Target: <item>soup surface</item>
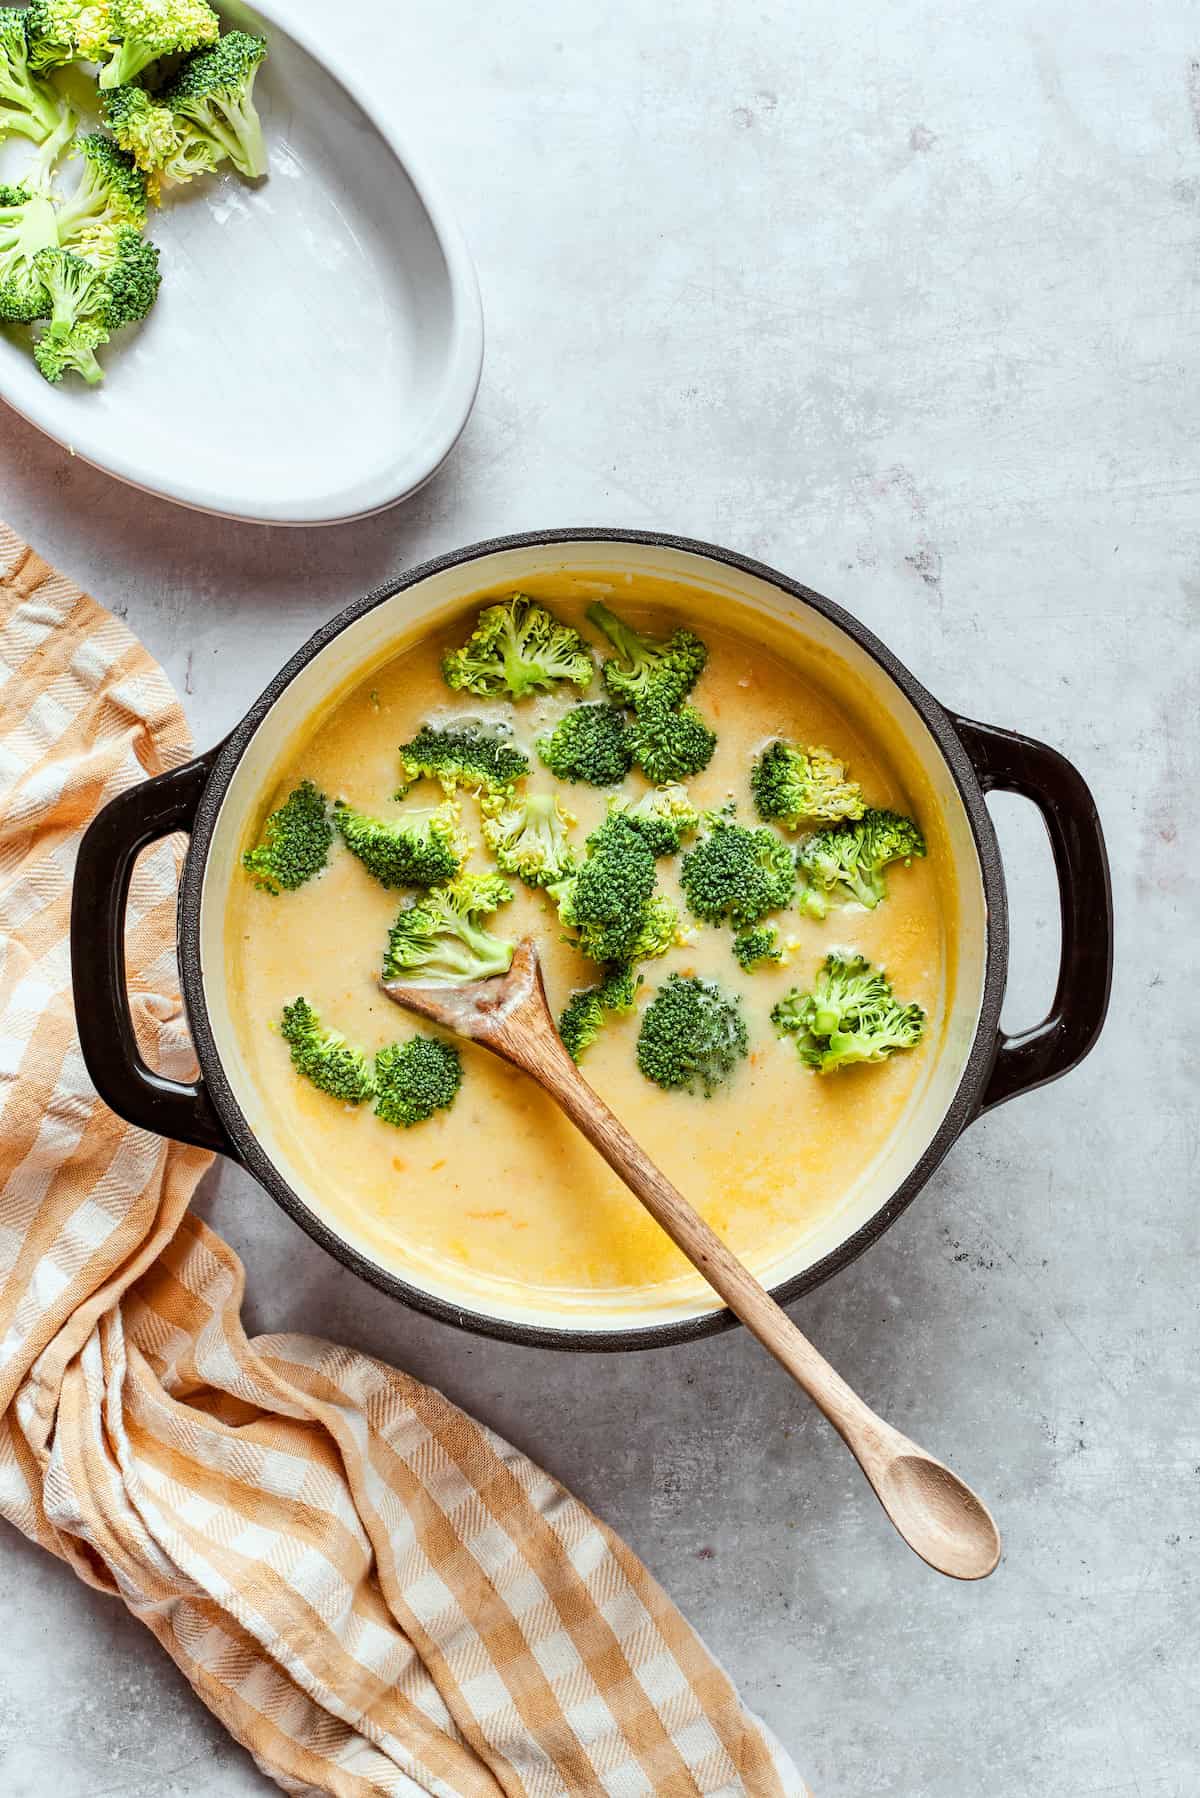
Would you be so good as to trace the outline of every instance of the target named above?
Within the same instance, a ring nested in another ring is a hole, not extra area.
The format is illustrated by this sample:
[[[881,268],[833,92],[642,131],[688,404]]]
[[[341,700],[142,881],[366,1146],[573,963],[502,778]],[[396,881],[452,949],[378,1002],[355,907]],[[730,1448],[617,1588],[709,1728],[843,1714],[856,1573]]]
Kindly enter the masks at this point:
[[[747,776],[758,750],[776,736],[827,747],[844,760],[869,801],[914,815],[928,838],[928,859],[889,871],[889,898],[874,911],[845,907],[818,924],[793,910],[775,919],[791,948],[784,965],[744,973],[731,956],[731,929],[706,926],[663,958],[643,965],[638,1014],[610,1018],[583,1062],[585,1074],[657,1162],[742,1258],[766,1277],[861,1187],[929,1076],[952,995],[955,892],[939,816],[920,770],[889,720],[872,714],[847,669],[787,631],[738,633],[738,613],[676,586],[567,578],[522,583],[600,646],[583,610],[599,594],[636,626],[661,635],[685,621],[702,633],[711,656],[692,699],[719,735],[710,767],[687,786],[700,807],[737,801],[741,820],[755,823]],[[251,1126],[268,1129],[333,1221],[400,1276],[541,1310],[584,1313],[590,1306],[694,1309],[703,1283],[615,1176],[532,1082],[473,1045],[463,1044],[463,1086],[452,1109],[405,1131],[317,1092],[295,1073],[277,1026],[282,1007],[302,992],[328,1023],[370,1052],[411,1035],[415,1024],[377,989],[387,930],[404,895],[382,889],[338,843],[327,871],[296,892],[270,897],[235,877],[225,913],[229,988],[238,1043],[256,1096]],[[532,757],[531,790],[558,791],[576,823],[577,844],[604,817],[609,791],[555,783],[532,751],[532,739],[573,703],[574,692],[500,705],[449,692],[439,672],[442,650],[466,637],[483,593],[451,629],[403,648],[336,701],[282,761],[244,846],[254,841],[263,815],[303,778],[379,817],[397,816],[398,749],[426,720],[505,719]],[[885,966],[899,998],[918,1001],[930,1016],[924,1043],[883,1063],[820,1078],[802,1066],[791,1041],[776,1039],[770,1008],[792,986],[807,987],[828,948],[855,948]],[[634,1056],[640,1013],[670,970],[707,976],[742,997],[751,1053],[713,1098],[659,1091],[639,1074]],[[597,969],[564,942],[551,901],[514,881],[515,899],[489,922],[498,935],[537,935],[550,1002],[557,1013],[573,989],[594,982]],[[677,859],[658,862],[659,888],[681,902]],[[464,795],[462,826],[478,841],[478,806]],[[436,804],[441,790],[421,782],[407,803]],[[645,790],[635,771],[624,790]],[[491,865],[478,849],[470,865]]]

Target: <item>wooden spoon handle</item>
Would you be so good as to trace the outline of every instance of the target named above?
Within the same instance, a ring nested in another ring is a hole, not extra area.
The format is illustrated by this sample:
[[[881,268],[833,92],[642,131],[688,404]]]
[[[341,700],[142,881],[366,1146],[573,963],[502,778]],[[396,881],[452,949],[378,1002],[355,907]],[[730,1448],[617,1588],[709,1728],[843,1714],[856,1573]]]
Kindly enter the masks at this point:
[[[525,1067],[544,1087],[741,1321],[803,1389],[842,1436],[874,1485],[871,1466],[882,1452],[910,1446],[900,1434],[875,1415],[648,1156],[595,1091],[586,1082],[566,1052],[542,1040],[536,1060]]]

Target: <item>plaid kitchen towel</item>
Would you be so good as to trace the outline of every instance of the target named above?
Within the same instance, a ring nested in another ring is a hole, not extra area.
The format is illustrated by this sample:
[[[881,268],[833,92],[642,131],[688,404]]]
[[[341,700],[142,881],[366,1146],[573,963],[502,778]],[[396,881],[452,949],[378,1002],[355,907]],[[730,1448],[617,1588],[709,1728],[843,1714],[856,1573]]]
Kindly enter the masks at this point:
[[[111,796],[189,757],[186,721],[165,676],[124,626],[0,526],[0,1513],[97,1587],[118,1597],[151,1629],[205,1702],[285,1792],[354,1798],[421,1792],[448,1798],[729,1794],[799,1798],[806,1790],[789,1761],[637,1558],[560,1485],[433,1390],[363,1354],[305,1335],[245,1336],[239,1317],[244,1275],[236,1256],[187,1209],[210,1156],[125,1126],[93,1094],[74,1037],[67,926],[74,855],[83,828]],[[163,842],[140,859],[127,918],[131,1003],[144,1056],[169,1074],[185,1078],[192,1063],[173,955],[178,842]]]

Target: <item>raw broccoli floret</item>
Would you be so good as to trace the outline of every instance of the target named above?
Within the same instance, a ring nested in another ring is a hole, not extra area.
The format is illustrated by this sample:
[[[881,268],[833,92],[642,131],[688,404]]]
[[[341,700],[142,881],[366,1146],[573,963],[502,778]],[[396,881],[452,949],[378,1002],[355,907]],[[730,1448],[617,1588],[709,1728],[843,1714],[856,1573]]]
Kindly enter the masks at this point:
[[[883,970],[873,966],[862,956],[835,950],[827,956],[808,995],[795,989],[775,1006],[771,1015],[779,1034],[793,1036],[801,1062],[823,1075],[854,1063],[883,1061],[899,1050],[913,1047],[923,1038],[927,1017],[920,1005],[897,1002]]]
[[[26,322],[44,316],[49,307],[49,299],[35,265],[39,253],[58,244],[57,229],[53,209],[48,200],[31,193],[27,187],[0,186],[0,322]]]
[[[705,837],[683,857],[679,876],[689,908],[697,918],[714,924],[726,920],[739,928],[754,925],[771,912],[785,908],[791,901],[796,887],[793,851],[775,833],[763,826],[745,827],[720,814],[709,812],[704,815]]]
[[[655,859],[639,833],[621,816],[611,816],[588,838],[586,858],[576,875],[549,888],[564,926],[573,933],[576,945],[587,958],[605,963],[629,961],[644,927],[655,882]]]
[[[213,142],[200,134],[192,122],[176,114],[139,86],[125,86],[110,90],[102,96],[102,116],[121,148],[131,155],[139,168],[146,174],[149,196],[158,201],[162,183],[185,184],[199,175],[215,172],[221,159]]]
[[[732,949],[733,955],[743,970],[749,972],[764,965],[781,963],[783,959],[783,951],[779,944],[777,928],[773,925],[759,925],[741,931],[733,938]]]
[[[299,997],[282,1010],[281,1034],[290,1047],[292,1063],[299,1073],[320,1090],[349,1105],[357,1105],[374,1095],[375,1088],[370,1062],[362,1050],[350,1044],[341,1033],[323,1026],[316,1012],[305,998]]]
[[[460,1052],[453,1044],[423,1035],[415,1035],[403,1044],[391,1045],[377,1052],[374,1064],[375,1114],[389,1124],[407,1128],[425,1121],[438,1110],[447,1109],[453,1104],[461,1085],[462,1069]]]
[[[454,878],[461,865],[466,848],[457,831],[458,808],[450,804],[435,808],[412,808],[397,819],[384,821],[357,810],[338,799],[333,808],[333,821],[348,849],[384,888],[441,886]]]
[[[78,61],[102,62],[111,52],[110,11],[108,0],[33,0],[23,15],[30,67],[40,72]]]
[[[471,792],[506,793],[529,772],[529,760],[523,752],[501,736],[490,733],[474,720],[442,729],[425,724],[411,742],[400,747],[401,768],[409,785],[421,778],[437,779],[449,795],[461,787]]]
[[[157,249],[130,226],[118,226],[113,233],[92,247],[99,264],[67,249],[43,249],[34,259],[34,270],[44,297],[43,311],[49,313],[50,324],[34,346],[34,359],[46,379],[55,384],[68,372],[77,372],[88,384],[97,384],[104,376],[94,351],[120,326],[141,319],[153,303],[160,281]]]
[[[779,739],[764,750],[751,771],[750,788],[760,817],[796,830],[804,820],[827,821],[861,817],[865,805],[859,784],[846,778],[845,765],[820,746],[806,749]]]
[[[634,1009],[636,993],[640,978],[629,965],[617,965],[607,971],[598,984],[573,992],[559,1019],[558,1029],[565,1047],[577,1063],[595,1040],[607,1016],[628,1013]]]
[[[462,872],[446,886],[433,889],[401,910],[391,928],[383,968],[385,980],[406,980],[419,985],[455,985],[507,972],[515,945],[490,933],[478,921],[512,899],[512,890],[499,875]]]
[[[23,136],[35,144],[40,144],[57,130],[62,122],[64,105],[52,88],[37,78],[30,64],[24,9],[0,7],[0,138],[12,133]]]
[[[49,328],[38,346],[46,345],[38,362],[50,380],[57,379],[60,359],[57,347],[69,342],[76,351],[90,343],[91,351],[115,329],[142,318],[153,303],[160,282],[157,248],[131,227],[121,226],[104,247],[102,267],[68,249],[43,249],[34,259],[34,269],[48,301]],[[67,361],[93,383],[102,377],[93,352],[81,362]]]
[[[547,887],[570,877],[577,867],[577,858],[566,836],[567,826],[574,821],[553,796],[534,794],[484,799],[483,835],[501,870],[532,887]]]
[[[218,161],[228,159],[242,176],[254,179],[267,173],[268,158],[260,119],[253,101],[253,89],[258,69],[268,50],[264,38],[231,30],[210,48],[201,50],[187,60],[172,81],[158,93],[157,100],[210,145]]]
[[[540,758],[554,776],[561,780],[601,786],[615,785],[623,779],[632,762],[625,716],[618,707],[600,702],[578,705],[564,715],[552,730],[537,739],[536,746]]]
[[[176,120],[176,134],[174,146],[159,166],[147,174],[148,192],[159,203],[163,184],[184,185],[198,176],[214,173],[219,166],[220,159],[211,143],[188,127],[187,121]]]
[[[107,291],[104,277],[96,267],[72,251],[63,249],[46,249],[34,258],[34,269],[42,283],[49,300],[49,334],[56,338],[66,337],[81,320],[89,319],[103,326],[105,322]]]
[[[685,788],[676,783],[662,787],[652,788],[635,801],[619,795],[609,801],[610,810],[625,816],[644,838],[656,858],[671,856],[679,851],[684,837],[695,832],[700,822],[700,814],[691,803]]]
[[[178,135],[174,114],[139,85],[125,85],[108,90],[101,97],[101,111],[104,122],[120,146],[144,172],[160,169],[177,147]]]
[[[737,1002],[725,995],[715,983],[695,976],[670,975],[644,1013],[637,1045],[637,1064],[644,1076],[665,1089],[701,1090],[707,1098],[732,1072],[738,1060],[747,1054],[747,1030]]]
[[[708,649],[692,631],[678,628],[668,639],[650,639],[626,624],[606,606],[598,602],[589,607],[587,615],[617,649],[618,655],[603,664],[603,677],[610,694],[621,703],[638,709],[651,698],[671,708],[678,706],[696,684],[706,664]]]
[[[100,70],[98,81],[101,89],[109,89],[129,83],[154,61],[216,43],[220,28],[219,17],[203,0],[109,0],[109,34],[113,41],[111,57]]]
[[[679,783],[703,771],[714,754],[717,738],[695,708],[686,704],[675,710],[659,699],[649,698],[642,702],[629,729],[629,740],[634,761],[651,781],[659,785]]]
[[[104,323],[110,331],[143,319],[155,302],[161,282],[158,247],[132,227],[123,224],[116,228],[110,240],[94,252],[104,276],[107,292]]]
[[[125,225],[141,230],[147,215],[146,177],[130,157],[105,135],[93,132],[76,140],[73,153],[81,158],[84,167],[76,191],[57,208],[58,242],[85,255],[112,256],[118,230]]]
[[[590,686],[594,671],[591,653],[577,631],[564,624],[536,600],[516,592],[508,600],[487,606],[479,615],[475,628],[462,647],[447,652],[442,661],[443,675],[449,687],[487,697],[509,695],[515,700],[549,689],[566,680],[582,690]]]
[[[283,890],[294,890],[325,868],[333,836],[333,828],[328,815],[328,800],[307,778],[289,794],[283,805],[267,817],[259,843],[243,855],[243,865],[258,887],[273,895]]]
[[[856,902],[872,910],[886,895],[885,868],[898,860],[907,865],[926,854],[926,843],[919,829],[910,819],[889,810],[871,808],[858,819],[818,832],[801,845],[797,855],[797,866],[806,884],[799,901],[801,909],[813,917],[824,918],[832,905]]]
[[[44,333],[34,344],[33,353],[36,364],[46,380],[56,385],[67,373],[77,373],[88,385],[97,385],[103,378],[103,370],[95,355],[95,350],[108,341],[108,332],[95,319],[82,319],[65,334]]]
[[[177,149],[179,137],[174,114],[138,85],[126,85],[107,90],[101,97],[101,111],[104,122],[122,150],[132,157],[138,167],[147,173],[159,170]]]

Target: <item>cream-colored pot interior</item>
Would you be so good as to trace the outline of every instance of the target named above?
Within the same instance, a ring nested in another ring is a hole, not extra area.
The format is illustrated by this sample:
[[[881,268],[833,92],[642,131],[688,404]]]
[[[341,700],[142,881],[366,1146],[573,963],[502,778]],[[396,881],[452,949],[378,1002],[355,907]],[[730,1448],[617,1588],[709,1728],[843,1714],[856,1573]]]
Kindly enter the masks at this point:
[[[244,839],[280,764],[307,730],[348,688],[415,639],[443,625],[480,593],[509,591],[538,576],[623,579],[631,573],[704,589],[743,636],[778,641],[781,630],[794,632],[840,665],[840,677],[862,706],[892,720],[941,816],[943,849],[953,863],[956,898],[954,971],[945,1023],[922,1084],[883,1153],[862,1174],[847,1197],[763,1273],[772,1286],[780,1285],[827,1257],[870,1222],[911,1173],[943,1122],[964,1071],[980,1016],[987,949],[986,907],[979,858],[967,815],[949,767],[917,711],[875,660],[819,612],[767,580],[693,552],[671,547],[600,541],[502,549],[436,572],[377,606],[344,630],[302,669],[267,713],[236,768],[217,819],[205,872],[199,927],[205,994],[215,1043],[233,1093],[263,1149],[304,1205],[368,1262],[454,1308],[505,1324],[583,1334],[679,1323],[717,1308],[716,1299],[664,1297],[661,1306],[640,1298],[635,1310],[613,1300],[568,1313],[522,1302],[508,1289],[489,1294],[476,1275],[469,1285],[435,1281],[427,1271],[380,1261],[378,1251],[331,1212],[329,1197],[301,1172],[257,1098],[239,1044],[226,987],[224,936],[227,898]]]

